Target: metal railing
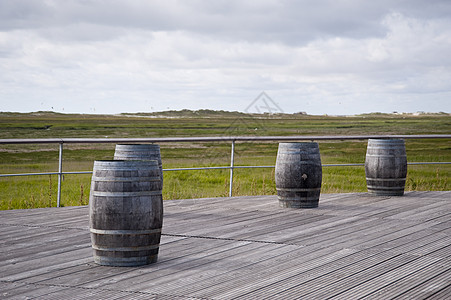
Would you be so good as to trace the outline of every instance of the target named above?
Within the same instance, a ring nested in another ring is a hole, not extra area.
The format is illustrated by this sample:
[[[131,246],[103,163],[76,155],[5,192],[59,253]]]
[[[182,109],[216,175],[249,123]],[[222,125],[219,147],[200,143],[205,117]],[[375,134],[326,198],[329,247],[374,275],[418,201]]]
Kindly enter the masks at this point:
[[[226,169],[230,169],[229,196],[232,196],[233,182],[233,173],[234,169],[245,168],[274,168],[274,166],[234,166],[235,143],[238,141],[247,142],[263,142],[271,141],[275,142],[288,141],[313,141],[336,140],[356,140],[379,139],[451,139],[451,135],[445,134],[436,134],[434,135],[368,135],[346,136],[241,136],[219,137],[185,137],[163,138],[61,138],[39,139],[0,139],[0,144],[59,144],[58,172],[32,173],[10,174],[0,174],[0,177],[49,175],[58,175],[57,206],[60,207],[61,197],[61,188],[63,176],[67,174],[91,174],[91,171],[63,172],[63,144],[75,144],[114,143],[162,143],[185,142],[231,142],[231,157],[229,166],[207,167],[183,168],[163,169],[163,171],[178,171],[201,170]],[[444,164],[451,164],[451,162],[410,162],[409,165]],[[323,164],[324,167],[347,166],[363,166],[363,163],[356,163],[352,164]]]

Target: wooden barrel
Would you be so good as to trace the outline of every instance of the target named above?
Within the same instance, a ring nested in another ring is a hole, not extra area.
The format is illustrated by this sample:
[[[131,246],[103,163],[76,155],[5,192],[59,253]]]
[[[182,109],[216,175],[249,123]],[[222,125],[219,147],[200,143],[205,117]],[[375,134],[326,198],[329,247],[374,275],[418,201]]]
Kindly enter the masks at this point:
[[[318,207],[322,178],[322,168],[318,143],[310,143],[279,143],[275,171],[276,188],[280,207],[291,208],[313,208]]]
[[[376,195],[397,196],[402,196],[404,193],[407,171],[407,158],[404,140],[394,139],[369,139],[368,144],[365,163],[365,169],[368,192]]]
[[[114,160],[110,161],[95,161],[94,164],[91,185],[89,206],[90,210],[90,225],[91,239],[94,256],[94,260],[97,264],[109,266],[137,266],[156,262],[159,249],[163,216],[163,207],[161,185],[158,162],[153,160],[147,161],[129,161]]]
[[[163,185],[163,180],[162,161],[160,151],[160,146],[156,144],[117,144],[115,149],[114,158],[116,160],[157,160],[159,165],[161,176],[161,180]]]

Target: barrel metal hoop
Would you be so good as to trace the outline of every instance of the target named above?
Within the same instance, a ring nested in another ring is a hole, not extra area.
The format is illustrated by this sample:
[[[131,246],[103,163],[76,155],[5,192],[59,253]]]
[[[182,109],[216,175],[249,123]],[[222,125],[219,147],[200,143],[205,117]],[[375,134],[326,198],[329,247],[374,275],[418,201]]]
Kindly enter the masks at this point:
[[[94,255],[94,261],[99,264],[109,266],[132,266],[143,265],[148,263],[148,261],[156,261],[158,254],[153,254],[155,255],[150,255],[144,256],[123,258],[117,257],[108,257],[96,255]]]
[[[372,181],[387,182],[391,182],[406,181],[406,178],[386,178],[388,179],[380,178],[370,178],[366,177],[366,180]]]
[[[322,162],[316,162],[312,160],[313,161],[305,160],[299,160],[301,161],[296,161],[296,165],[307,165],[322,166],[321,163]],[[289,165],[293,165],[292,162],[288,161],[280,161],[275,163],[278,163],[276,164]]]
[[[372,190],[376,191],[381,190],[404,190],[404,187],[403,186],[397,187],[392,187],[378,186],[368,185],[367,188],[368,190]]]
[[[162,195],[162,191],[160,190],[156,190],[158,191],[150,191],[130,192],[122,192],[124,191],[118,192],[113,192],[93,191],[91,192],[92,196],[103,197],[129,197],[150,196],[155,196]]]
[[[93,250],[106,251],[141,251],[154,250],[159,248],[159,244],[155,244],[155,245],[142,246],[130,247],[104,247],[96,245],[92,245]]]
[[[98,182],[134,182],[138,181],[143,182],[153,181],[158,182],[161,180],[159,176],[149,177],[102,177],[92,176],[92,180]]]
[[[303,156],[315,159],[316,158],[320,158],[320,154],[318,153],[313,153],[295,152],[281,152],[279,151],[278,155],[286,156],[290,157],[296,155],[296,156],[303,155]]]
[[[129,258],[121,257],[108,257],[95,255],[93,259],[98,260],[104,262],[137,262],[146,261],[150,258],[156,257],[157,256],[156,254],[154,255],[139,257],[127,257]]]
[[[302,202],[300,203],[307,202],[317,202],[319,201],[319,197],[295,197],[295,199],[291,199],[278,198],[279,202],[286,203],[295,203]]]
[[[317,188],[309,188],[305,189],[299,188],[279,188],[281,187],[275,189],[278,191],[295,192],[305,192],[316,191],[320,191],[321,189],[321,187]]]
[[[162,229],[160,228],[155,229],[137,230],[105,230],[90,228],[90,233],[109,235],[117,235],[121,234],[128,235],[143,235],[150,234],[161,233]]]
[[[133,170],[131,169],[132,167],[134,171],[146,170],[146,171],[150,170],[159,169],[158,163],[153,164],[146,166],[147,165],[142,166],[137,163],[143,162],[148,163],[152,162],[153,161],[148,161],[128,160],[113,160],[110,162],[126,162],[132,165],[125,165],[125,166],[109,164],[105,165],[99,165],[95,163],[99,161],[95,161],[94,167],[96,171],[129,171]]]
[[[401,148],[405,146],[405,144],[404,142],[396,143],[375,143],[373,142],[368,145],[369,148]]]

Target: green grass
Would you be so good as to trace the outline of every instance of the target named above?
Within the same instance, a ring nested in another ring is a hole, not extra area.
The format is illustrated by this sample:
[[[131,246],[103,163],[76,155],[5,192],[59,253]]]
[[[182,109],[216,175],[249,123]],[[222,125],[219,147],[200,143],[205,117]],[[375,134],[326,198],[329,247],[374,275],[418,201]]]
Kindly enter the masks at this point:
[[[67,115],[41,112],[32,114],[0,113],[0,138],[109,137],[161,137],[194,136],[265,135],[346,135],[381,134],[448,134],[451,130],[451,116],[444,114],[419,116],[369,115],[350,117],[304,116],[298,115],[258,116],[239,113],[223,113],[204,111],[198,114],[188,111],[180,113],[172,112],[165,118],[142,114],[138,116],[123,116]],[[8,177],[0,178],[0,209],[30,208],[56,206],[57,176],[38,176]],[[229,187],[229,170],[209,170],[205,171],[181,171],[165,172],[163,195],[165,199],[183,199],[227,196]],[[220,142],[204,143],[160,143],[164,168],[172,168],[206,166],[225,166],[230,164],[230,143]],[[0,174],[39,172],[56,172],[58,168],[58,145],[0,145]],[[113,159],[115,144],[64,144],[63,171],[91,171],[94,160]],[[323,167],[322,193],[349,192],[366,192],[364,167]],[[275,194],[274,169],[234,169],[234,196],[247,195]],[[450,165],[409,166],[406,190],[449,190],[448,180],[451,170]],[[364,163],[367,141],[320,141],[321,160],[323,164]],[[405,141],[409,162],[451,162],[451,142],[445,139],[409,140]],[[274,165],[278,146],[277,142],[255,143],[237,142],[235,151],[235,165]],[[88,204],[91,175],[64,175],[61,205],[66,206]]]

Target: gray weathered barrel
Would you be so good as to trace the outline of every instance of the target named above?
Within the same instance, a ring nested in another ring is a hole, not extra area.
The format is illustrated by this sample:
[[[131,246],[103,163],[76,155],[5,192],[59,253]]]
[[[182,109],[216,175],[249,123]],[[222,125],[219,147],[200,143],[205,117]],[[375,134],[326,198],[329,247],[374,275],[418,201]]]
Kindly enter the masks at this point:
[[[369,139],[368,144],[365,163],[365,169],[368,192],[376,195],[397,196],[402,196],[404,193],[407,171],[407,158],[404,140],[394,139]]]
[[[160,146],[156,144],[117,144],[115,149],[114,158],[116,160],[157,160],[159,165],[161,176],[161,180],[163,185],[163,178],[162,163],[160,151]]]
[[[322,168],[318,143],[310,143],[279,143],[275,171],[276,188],[280,207],[293,208],[311,208],[318,207],[322,178]]]
[[[137,266],[157,262],[163,217],[163,207],[160,174],[158,162],[154,160],[142,161],[131,161],[113,160],[111,161],[95,161],[94,164],[91,185],[89,206],[90,210],[90,225],[91,239],[94,256],[94,260],[97,264],[111,266]]]

